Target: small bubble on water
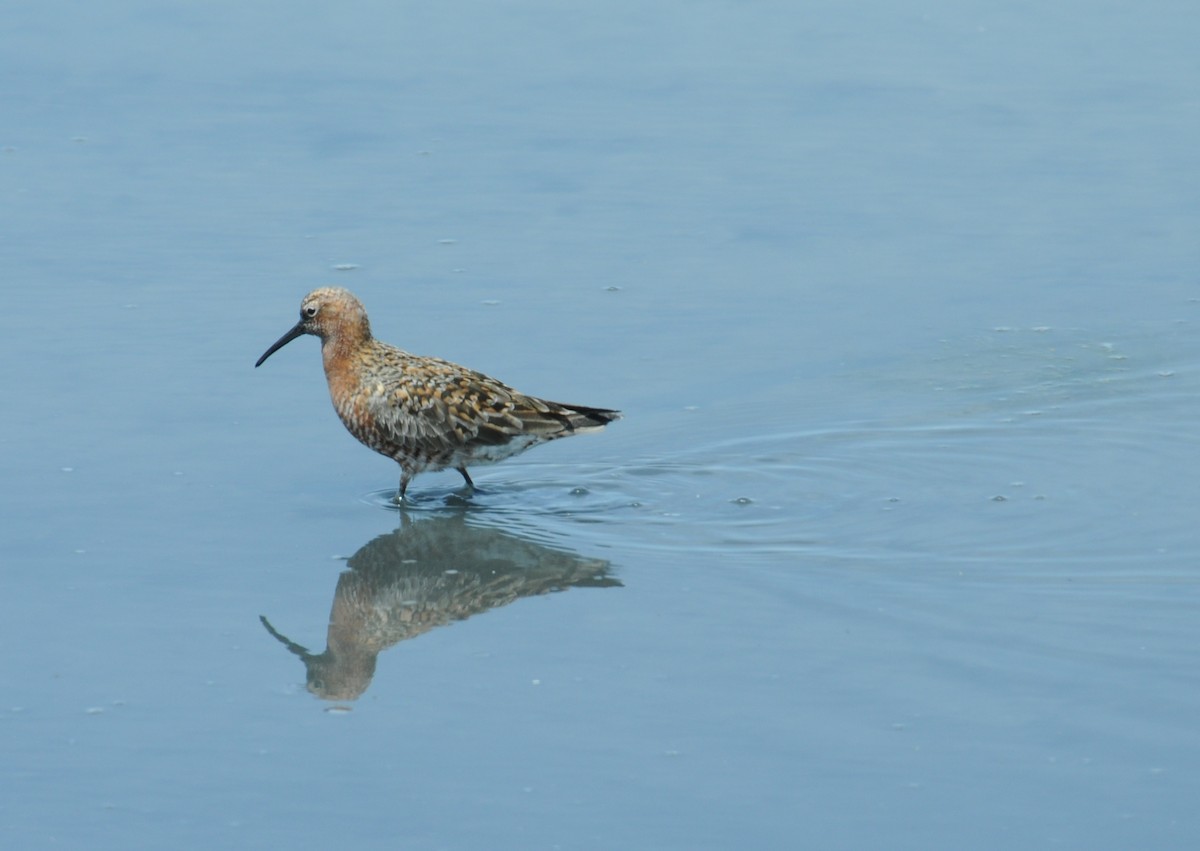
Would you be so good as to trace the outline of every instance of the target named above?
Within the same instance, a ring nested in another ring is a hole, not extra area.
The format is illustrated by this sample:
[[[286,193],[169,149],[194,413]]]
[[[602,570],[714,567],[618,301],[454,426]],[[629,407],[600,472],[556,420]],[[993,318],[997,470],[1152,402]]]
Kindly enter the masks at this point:
[[[605,286],[605,291],[610,292],[617,292],[622,289],[618,286],[611,285],[606,287]]]
[[[490,306],[495,306],[501,303],[498,299],[485,299],[481,301],[481,305]]]
[[[445,245],[451,245],[457,243],[457,239],[451,238],[444,238],[438,240],[438,244]]]
[[[583,487],[577,487],[570,490],[570,495],[575,496],[584,496],[589,495],[590,491]]]
[[[336,271],[352,271],[360,268],[360,264],[350,263],[340,263],[335,265],[331,268]]]
[[[1003,502],[1008,500],[1007,496],[1001,495],[996,495],[992,497],[992,501],[997,502]]]
[[[332,715],[345,715],[352,712],[352,707],[341,705],[326,707],[325,712]]]
[[[85,709],[85,714],[94,715],[103,714],[105,711],[104,707],[93,706]]]
[[[740,505],[748,505],[752,504],[753,500],[747,497],[739,497],[731,501],[733,504]]]

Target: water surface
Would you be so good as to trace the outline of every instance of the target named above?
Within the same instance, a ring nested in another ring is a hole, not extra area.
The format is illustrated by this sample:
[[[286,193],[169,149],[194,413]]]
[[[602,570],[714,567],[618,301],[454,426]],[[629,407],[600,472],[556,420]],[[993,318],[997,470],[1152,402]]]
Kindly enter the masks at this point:
[[[1193,802],[1200,763],[1196,506],[1199,384],[1197,16],[1187,5],[1030,7],[732,3],[609,4],[600,12],[533,2],[412,7],[373,3],[170,6],[14,6],[1,35],[0,246],[5,265],[0,594],[4,640],[0,833],[12,847],[712,848],[1189,847],[1200,836]],[[254,359],[293,322],[303,293],[329,283],[356,290],[382,340],[485,370],[530,393],[627,412],[603,434],[554,444],[474,475],[481,492],[464,501],[454,472],[418,477],[405,512],[386,506],[398,470],[347,437],[329,406],[314,340],[299,341],[255,371]]]

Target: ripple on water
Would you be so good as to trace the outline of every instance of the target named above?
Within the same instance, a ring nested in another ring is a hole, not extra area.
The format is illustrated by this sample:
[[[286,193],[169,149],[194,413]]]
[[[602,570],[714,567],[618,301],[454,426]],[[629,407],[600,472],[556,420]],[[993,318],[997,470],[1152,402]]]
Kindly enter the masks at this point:
[[[763,435],[701,447],[651,467],[654,481],[667,484],[664,500],[657,494],[638,495],[659,523],[667,521],[671,506],[681,506],[678,534],[659,541],[683,546],[794,553],[836,560],[911,561],[984,575],[998,565],[1038,575],[1104,574],[1116,580],[1153,570],[1161,575],[1191,576],[1200,549],[1190,512],[1200,496],[1200,439],[1193,431],[1200,390],[1197,369],[1149,367],[1082,377],[1063,373],[1047,384],[961,394],[959,410],[923,420],[915,409],[904,424],[862,422],[805,433]],[[737,516],[695,493],[693,500],[678,499],[711,475],[751,502]],[[702,465],[708,477],[688,468]]]
[[[1200,551],[1189,513],[1200,495],[1200,441],[1189,426],[1197,419],[1197,370],[1152,368],[1101,377],[1092,385],[1072,379],[1057,380],[1045,395],[1019,387],[1002,395],[964,394],[961,414],[909,425],[871,424],[834,428],[805,435],[765,437],[736,448],[756,464],[769,463],[796,481],[798,511],[789,520],[810,530],[812,542],[806,552],[837,559],[912,560],[985,574],[996,564],[1038,575],[1103,573],[1116,580],[1153,571],[1161,575],[1190,576]],[[780,543],[797,539],[769,526],[752,530]]]
[[[478,488],[471,492],[460,485],[451,487],[439,486],[435,480],[410,487],[402,510],[413,513],[439,513],[449,509],[465,509],[482,515],[545,516],[577,517],[611,513],[629,506],[619,493],[605,481],[605,475],[611,477],[611,468],[582,465],[518,464],[509,463],[502,472],[471,470]],[[362,497],[364,502],[386,510],[401,510],[395,500],[395,487],[370,492]]]
[[[622,526],[621,515],[630,516],[637,507],[619,487],[619,474],[611,467],[510,462],[504,467],[471,471],[478,487],[473,493],[458,485],[444,486],[432,475],[411,486],[402,507],[395,503],[395,488],[376,490],[364,495],[361,500],[380,509],[416,516],[466,512],[474,521],[524,530],[524,534],[547,542],[554,541],[573,546],[613,546]]]

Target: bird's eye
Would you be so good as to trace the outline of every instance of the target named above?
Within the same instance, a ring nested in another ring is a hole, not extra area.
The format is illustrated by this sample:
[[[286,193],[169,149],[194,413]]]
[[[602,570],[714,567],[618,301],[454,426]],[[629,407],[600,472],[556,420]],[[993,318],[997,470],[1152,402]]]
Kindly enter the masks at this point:
[[[302,313],[304,317],[309,319],[314,318],[318,311],[317,305],[307,305],[302,309]]]

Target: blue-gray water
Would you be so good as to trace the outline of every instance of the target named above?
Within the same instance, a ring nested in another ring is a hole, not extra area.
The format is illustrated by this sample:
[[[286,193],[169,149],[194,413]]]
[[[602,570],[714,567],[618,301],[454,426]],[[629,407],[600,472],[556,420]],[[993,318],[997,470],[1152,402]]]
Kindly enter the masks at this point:
[[[1186,848],[1200,842],[1200,549],[1194,513],[1200,493],[1200,108],[1200,15],[1192,4],[770,3],[159,4],[9,3],[0,32],[0,257],[3,261],[0,591],[0,845],[16,848],[1011,848]],[[330,282],[359,293],[382,340],[474,366],[538,396],[626,411],[604,434],[563,441],[475,474],[482,492],[462,506],[455,473],[418,476],[405,515],[381,506],[399,471],[348,437],[329,406],[314,340],[297,341],[255,371],[254,359],[293,322],[303,293]]]

